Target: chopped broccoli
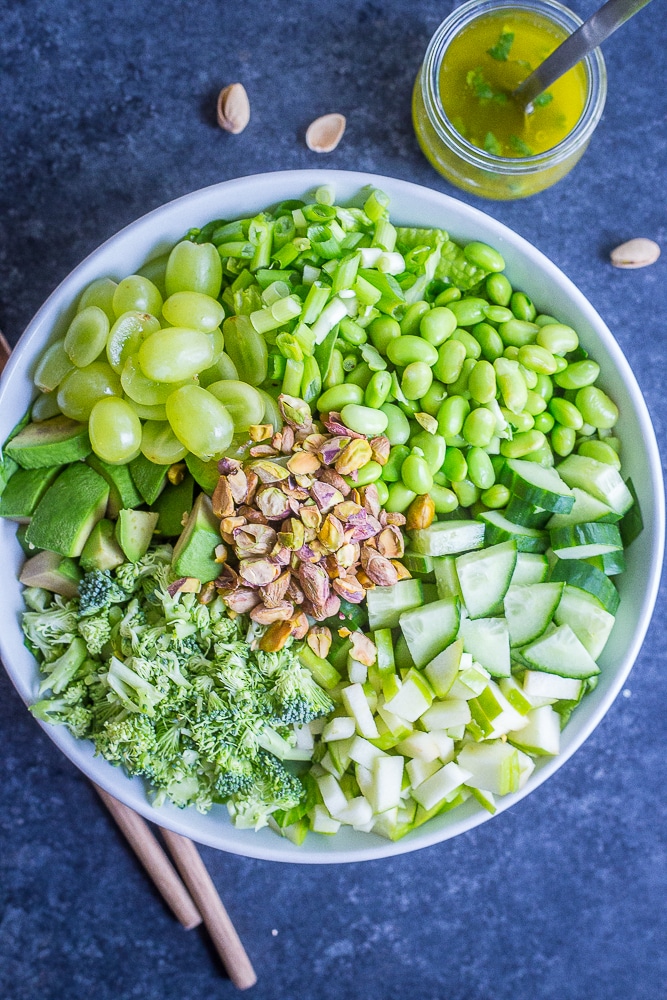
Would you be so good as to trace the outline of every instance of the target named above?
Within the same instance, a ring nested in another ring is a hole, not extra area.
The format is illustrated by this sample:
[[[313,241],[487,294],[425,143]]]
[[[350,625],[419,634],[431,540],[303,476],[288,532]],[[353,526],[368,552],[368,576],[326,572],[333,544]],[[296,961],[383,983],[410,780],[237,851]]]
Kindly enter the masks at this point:
[[[233,796],[228,803],[228,809],[236,827],[259,829],[268,824],[268,817],[276,810],[288,810],[296,807],[305,794],[305,788],[299,778],[291,774],[279,760],[271,754],[263,750],[258,753],[255,763],[253,784],[249,791],[242,791]]]
[[[78,632],[85,642],[90,656],[96,656],[100,654],[103,648],[111,639],[112,626],[106,613],[101,611],[101,613],[80,619],[77,624]]]
[[[128,593],[112,577],[110,571],[95,569],[85,574],[79,585],[79,615],[83,617],[94,615],[106,609],[113,603],[121,603],[128,600]]]
[[[276,718],[285,724],[304,724],[333,711],[334,705],[331,699],[315,681],[311,672],[302,666],[298,659],[294,658],[277,674],[272,692],[276,713]]]

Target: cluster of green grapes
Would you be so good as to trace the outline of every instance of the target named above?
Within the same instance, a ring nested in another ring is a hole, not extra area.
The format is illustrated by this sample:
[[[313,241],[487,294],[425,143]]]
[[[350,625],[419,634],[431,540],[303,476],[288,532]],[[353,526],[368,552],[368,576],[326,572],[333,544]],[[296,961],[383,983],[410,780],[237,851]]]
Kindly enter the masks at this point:
[[[33,380],[42,393],[33,406],[33,419],[42,420],[59,413],[88,424],[92,450],[103,460],[113,464],[125,464],[141,453],[158,465],[180,461],[189,451],[205,462],[223,453],[231,444],[234,435],[263,420],[266,403],[258,389],[240,380],[232,360],[225,352],[221,326],[226,314],[218,299],[222,281],[221,258],[215,246],[182,241],[150,271],[154,280],[144,274],[132,274],[117,283],[109,278],[98,279],[83,291],[77,311],[64,337],[50,344],[37,364]]]

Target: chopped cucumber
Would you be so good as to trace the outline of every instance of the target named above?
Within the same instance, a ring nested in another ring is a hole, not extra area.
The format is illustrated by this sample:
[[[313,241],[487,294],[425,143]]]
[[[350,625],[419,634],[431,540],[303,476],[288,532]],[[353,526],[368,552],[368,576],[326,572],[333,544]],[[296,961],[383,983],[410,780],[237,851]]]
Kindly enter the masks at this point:
[[[616,524],[593,522],[586,522],[564,526],[550,530],[551,546],[556,556],[562,559],[586,559],[622,550],[623,545],[619,528]]]
[[[565,677],[582,679],[594,676],[600,672],[600,668],[572,629],[568,624],[563,624],[554,629],[551,633],[522,648],[522,658],[535,669]]]
[[[558,472],[563,480],[572,488],[579,487],[609,506],[616,513],[622,515],[631,508],[634,502],[632,494],[617,469],[613,466],[579,454],[570,454],[558,465]]]
[[[420,553],[432,556],[445,556],[482,548],[484,544],[484,525],[476,520],[451,520],[434,522],[430,527],[409,532],[413,549]]]
[[[470,653],[493,677],[500,677],[509,676],[511,672],[509,629],[505,618],[496,617],[477,619],[463,619],[460,628],[460,635],[463,640],[465,651]]]
[[[402,613],[399,620],[400,627],[415,665],[420,668],[425,666],[451,643],[457,635],[460,618],[459,605],[457,599],[450,598],[436,601],[419,608],[415,608]]]
[[[482,513],[479,517],[485,526],[485,542],[490,545],[506,541],[514,541],[517,551],[524,552],[543,553],[549,548],[549,536],[547,531],[511,522],[498,510],[489,510]]]
[[[456,557],[456,570],[465,606],[469,616],[474,619],[495,614],[502,610],[502,603],[509,587],[516,563],[517,554],[516,543],[512,540]]]
[[[549,571],[549,562],[547,556],[541,553],[522,552],[518,550],[516,563],[511,582],[511,586],[526,585],[540,583],[546,581]]]
[[[500,482],[507,486],[511,493],[532,506],[555,512],[568,512],[575,503],[569,483],[560,473],[562,462],[557,469],[544,467],[536,463],[521,459],[508,459],[500,471]]]
[[[394,628],[398,625],[401,614],[407,610],[420,607],[424,602],[422,581],[411,579],[399,581],[391,587],[376,587],[367,591],[367,606],[370,629]]]
[[[615,617],[599,605],[599,601],[584,590],[566,584],[559,604],[555,612],[554,619],[557,625],[568,624],[594,660],[598,659],[605,646],[615,621]]]
[[[509,631],[511,646],[524,645],[542,635],[551,621],[560,601],[564,584],[550,582],[521,586],[511,586],[505,595],[504,608]]]
[[[618,520],[619,516],[605,503],[579,487],[573,487],[574,504],[569,512],[554,513],[550,518],[546,526],[550,530],[584,522],[613,522]]]
[[[551,580],[555,582],[563,582],[571,587],[575,587],[590,594],[598,603],[601,607],[612,615],[616,613],[620,599],[618,592],[610,579],[601,570],[586,562],[579,560],[564,560],[558,559],[552,568],[551,573]]]

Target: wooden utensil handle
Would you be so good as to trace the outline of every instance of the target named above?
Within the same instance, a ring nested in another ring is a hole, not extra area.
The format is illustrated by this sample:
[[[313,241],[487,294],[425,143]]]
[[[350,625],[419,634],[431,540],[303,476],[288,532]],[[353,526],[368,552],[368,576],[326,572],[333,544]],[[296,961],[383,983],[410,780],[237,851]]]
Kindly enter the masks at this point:
[[[185,886],[178,875],[161,845],[150,829],[146,821],[135,812],[98,786],[93,785],[120,828],[160,893],[176,917],[185,929],[189,930],[201,924],[202,918]]]
[[[253,967],[194,843],[185,837],[161,827],[161,832],[179,871],[191,894],[201,914],[210,936],[223,963],[233,983],[240,989],[246,989],[253,986],[257,980]]]

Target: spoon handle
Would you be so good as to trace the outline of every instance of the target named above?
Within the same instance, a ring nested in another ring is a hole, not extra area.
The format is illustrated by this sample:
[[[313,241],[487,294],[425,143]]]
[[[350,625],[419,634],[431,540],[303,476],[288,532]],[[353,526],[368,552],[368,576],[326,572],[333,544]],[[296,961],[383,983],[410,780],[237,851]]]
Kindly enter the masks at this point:
[[[553,53],[514,90],[513,96],[523,104],[526,110],[530,110],[530,106],[535,98],[604,41],[618,28],[641,9],[648,4],[651,0],[606,0],[608,1],[555,49]]]

